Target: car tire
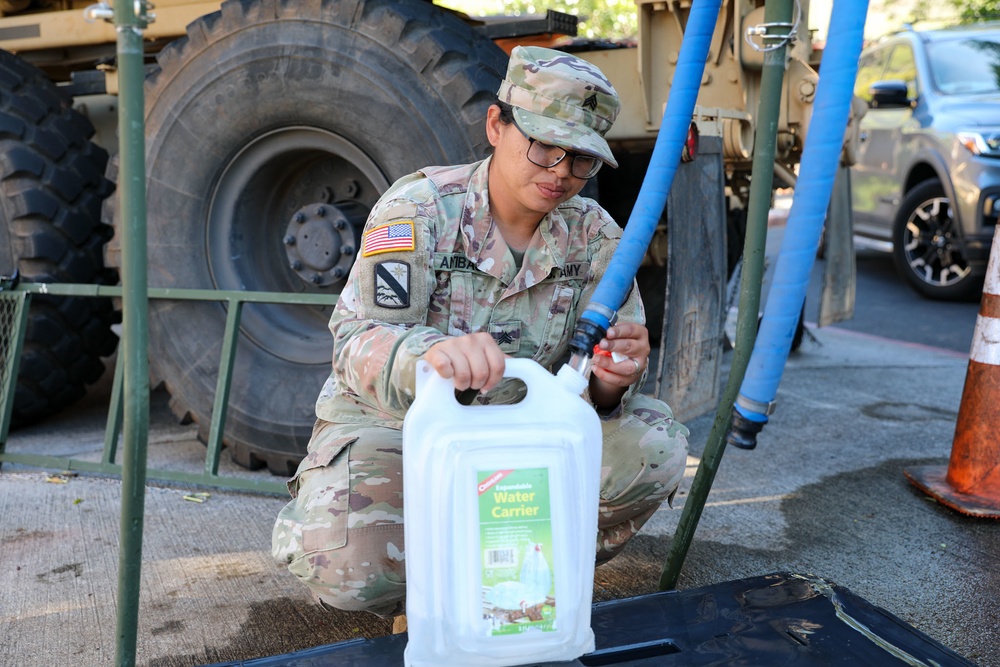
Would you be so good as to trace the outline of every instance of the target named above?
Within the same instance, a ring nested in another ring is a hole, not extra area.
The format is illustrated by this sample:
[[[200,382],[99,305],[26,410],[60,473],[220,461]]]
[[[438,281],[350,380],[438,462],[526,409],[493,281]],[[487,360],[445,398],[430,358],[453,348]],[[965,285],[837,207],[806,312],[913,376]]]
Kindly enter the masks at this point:
[[[893,259],[897,269],[908,283],[923,296],[933,299],[958,301],[978,298],[982,288],[982,277],[973,270],[963,252],[958,225],[953,213],[953,208],[939,179],[930,179],[919,184],[906,194],[897,212],[893,226]]]

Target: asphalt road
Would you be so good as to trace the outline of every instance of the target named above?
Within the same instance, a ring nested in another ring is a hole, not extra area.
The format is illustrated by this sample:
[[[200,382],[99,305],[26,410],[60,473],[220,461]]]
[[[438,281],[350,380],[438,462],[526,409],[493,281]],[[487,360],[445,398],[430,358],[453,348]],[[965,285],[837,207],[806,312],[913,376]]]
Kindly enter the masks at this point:
[[[856,254],[857,282],[854,319],[836,323],[837,327],[892,339],[942,348],[967,354],[970,348],[980,303],[945,302],[926,299],[911,288],[896,271],[890,255],[871,250],[858,250]],[[806,301],[806,320],[816,322],[824,261],[818,260],[814,268]]]

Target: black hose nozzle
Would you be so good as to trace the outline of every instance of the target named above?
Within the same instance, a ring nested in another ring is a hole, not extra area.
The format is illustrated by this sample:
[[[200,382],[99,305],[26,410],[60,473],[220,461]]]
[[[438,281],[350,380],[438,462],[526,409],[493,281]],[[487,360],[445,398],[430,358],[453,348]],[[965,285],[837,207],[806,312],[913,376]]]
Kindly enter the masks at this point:
[[[751,450],[756,448],[757,444],[756,436],[762,429],[765,423],[748,419],[741,414],[735,407],[733,410],[732,422],[729,430],[726,435],[726,439],[727,443],[733,446],[744,449]]]
[[[569,347],[571,351],[585,355],[589,358],[593,355],[594,348],[606,334],[606,329],[582,318],[578,320],[574,334],[569,344]]]

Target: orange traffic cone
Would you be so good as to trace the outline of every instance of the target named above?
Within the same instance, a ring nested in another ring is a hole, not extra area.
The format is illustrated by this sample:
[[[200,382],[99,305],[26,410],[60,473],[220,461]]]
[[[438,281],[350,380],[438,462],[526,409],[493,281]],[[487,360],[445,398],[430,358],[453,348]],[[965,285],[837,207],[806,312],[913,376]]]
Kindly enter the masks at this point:
[[[960,406],[949,464],[946,471],[943,466],[924,466],[908,468],[903,472],[913,484],[942,503],[962,513],[982,517],[1000,518],[1000,385],[1000,256],[1000,226],[994,235],[980,309],[978,314],[967,373]]]

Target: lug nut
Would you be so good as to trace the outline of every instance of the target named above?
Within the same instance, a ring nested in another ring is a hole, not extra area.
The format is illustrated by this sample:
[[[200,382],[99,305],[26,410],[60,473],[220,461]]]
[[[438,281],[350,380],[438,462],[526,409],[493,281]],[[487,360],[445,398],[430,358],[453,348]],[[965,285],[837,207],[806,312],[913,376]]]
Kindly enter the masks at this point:
[[[327,212],[325,207],[323,206],[318,206],[316,209],[315,213],[317,217],[325,217],[325,216]]]
[[[352,255],[354,251],[353,247],[349,245],[346,245],[341,248],[341,253],[348,256]]]
[[[295,245],[296,241],[296,237],[292,235],[288,235],[284,237],[284,241],[285,245],[291,246]]]
[[[318,285],[322,282],[322,276],[318,273],[314,273],[310,278],[311,282]]]
[[[321,201],[329,203],[333,198],[333,191],[331,187],[327,186],[322,186],[317,189],[315,197],[316,201]]]
[[[293,221],[299,224],[304,223],[306,219],[304,214],[301,212],[296,212],[293,217]]]
[[[345,228],[346,224],[344,220],[340,219],[339,219],[334,222],[334,226],[336,229],[341,230]]]
[[[334,278],[338,279],[342,279],[345,275],[344,269],[338,266],[333,269],[332,274]]]
[[[294,261],[290,263],[290,268],[294,270],[294,271],[298,271],[302,269],[302,265],[301,261],[297,260]]]

